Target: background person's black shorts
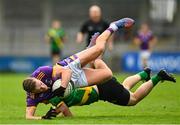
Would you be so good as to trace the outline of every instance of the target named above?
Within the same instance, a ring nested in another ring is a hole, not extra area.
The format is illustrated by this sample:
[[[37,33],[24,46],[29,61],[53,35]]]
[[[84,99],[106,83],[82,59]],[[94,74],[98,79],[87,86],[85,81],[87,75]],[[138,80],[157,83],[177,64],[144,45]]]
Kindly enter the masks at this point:
[[[54,51],[56,50],[51,50],[51,56],[57,56],[55,55],[61,56],[61,50],[58,50]]]
[[[128,104],[130,98],[130,94],[128,90],[123,87],[116,79],[114,76],[113,78],[109,80],[104,83],[97,85],[97,87],[99,91],[99,99],[102,100],[107,101],[114,104],[125,106]]]

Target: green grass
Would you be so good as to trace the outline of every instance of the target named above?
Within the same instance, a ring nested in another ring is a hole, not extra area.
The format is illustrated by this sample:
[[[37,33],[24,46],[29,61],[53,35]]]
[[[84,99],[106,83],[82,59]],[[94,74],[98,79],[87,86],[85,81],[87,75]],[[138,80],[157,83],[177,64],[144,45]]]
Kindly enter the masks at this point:
[[[162,123],[160,124],[169,123],[167,124],[176,123],[180,123],[180,82],[179,84],[180,79],[180,75],[176,75],[177,80],[177,84],[172,84],[167,82],[157,85],[154,89],[150,95],[137,105],[133,107],[124,107],[118,106],[105,102],[101,101],[87,106],[77,107],[79,106],[73,107],[71,109],[75,117],[71,118],[67,118],[59,117],[52,120],[25,120],[25,105],[26,107],[25,98],[25,93],[22,89],[21,83],[23,79],[27,75],[19,74],[0,74],[0,124],[10,123],[17,124],[23,123],[30,124],[56,124],[62,123],[64,124],[73,123],[71,124],[80,123],[102,123],[106,124],[111,123],[125,123],[129,124],[134,123],[132,124],[149,123]],[[44,115],[49,108],[50,107],[42,104],[38,106],[37,115]],[[124,74],[122,75],[116,75],[121,82],[128,74]]]

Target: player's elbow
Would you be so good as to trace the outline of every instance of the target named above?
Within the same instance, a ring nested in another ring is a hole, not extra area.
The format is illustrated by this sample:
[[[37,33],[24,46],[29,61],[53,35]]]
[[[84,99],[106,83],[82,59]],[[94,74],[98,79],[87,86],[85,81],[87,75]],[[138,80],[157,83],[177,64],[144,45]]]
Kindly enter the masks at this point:
[[[32,116],[26,115],[25,119],[26,117],[26,120],[32,120]]]

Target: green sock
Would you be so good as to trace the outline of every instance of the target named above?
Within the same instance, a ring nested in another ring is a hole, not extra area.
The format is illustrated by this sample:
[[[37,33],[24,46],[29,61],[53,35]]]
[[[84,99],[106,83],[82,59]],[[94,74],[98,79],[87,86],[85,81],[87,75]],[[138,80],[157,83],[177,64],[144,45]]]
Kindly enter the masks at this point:
[[[141,78],[141,80],[145,80],[148,76],[148,74],[144,71],[139,72],[138,74]]]
[[[155,75],[151,77],[151,78],[153,85],[154,86],[158,84],[158,82],[162,80],[161,77],[157,76],[159,75]]]

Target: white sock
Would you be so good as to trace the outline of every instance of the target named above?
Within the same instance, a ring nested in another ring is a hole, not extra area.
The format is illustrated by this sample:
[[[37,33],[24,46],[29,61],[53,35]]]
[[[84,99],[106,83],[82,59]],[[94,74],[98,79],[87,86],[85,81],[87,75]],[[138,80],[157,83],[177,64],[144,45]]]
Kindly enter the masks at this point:
[[[114,24],[116,23],[111,23],[109,27],[110,28],[114,31],[114,32],[118,30],[118,27]]]

